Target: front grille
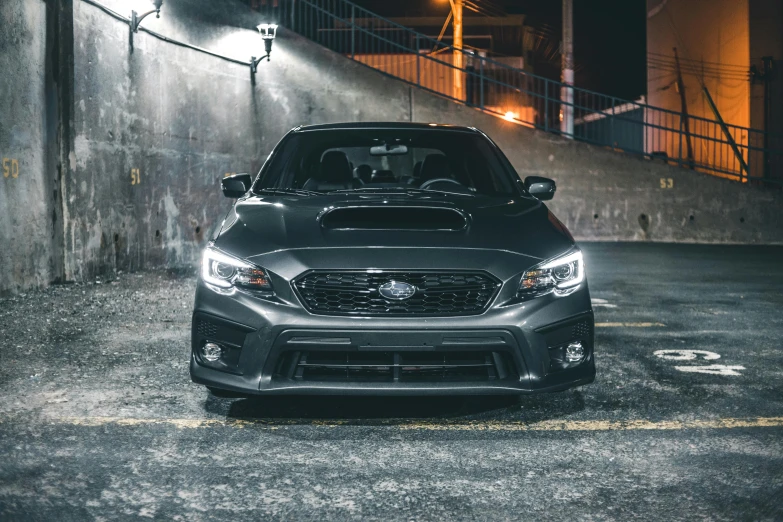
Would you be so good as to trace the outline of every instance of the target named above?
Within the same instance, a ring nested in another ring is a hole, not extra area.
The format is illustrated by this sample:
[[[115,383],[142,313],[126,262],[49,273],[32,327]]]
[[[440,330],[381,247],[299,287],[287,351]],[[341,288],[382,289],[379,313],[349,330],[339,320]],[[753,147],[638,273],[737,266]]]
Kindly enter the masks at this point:
[[[294,280],[294,287],[307,310],[314,313],[333,315],[469,315],[483,312],[500,287],[500,282],[483,272],[401,271],[310,271]],[[412,284],[416,291],[411,297],[399,300],[390,299],[381,295],[379,289],[382,285],[392,282]]]
[[[276,376],[301,381],[338,382],[456,382],[518,379],[518,374],[508,352],[474,351],[427,352],[393,351],[366,352],[350,351],[317,351],[291,352],[282,357]]]

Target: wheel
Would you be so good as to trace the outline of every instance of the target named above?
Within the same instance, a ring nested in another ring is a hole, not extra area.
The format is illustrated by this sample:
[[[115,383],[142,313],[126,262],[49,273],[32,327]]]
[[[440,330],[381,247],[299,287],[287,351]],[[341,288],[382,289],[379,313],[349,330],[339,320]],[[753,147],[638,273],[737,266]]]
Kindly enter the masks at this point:
[[[242,393],[211,387],[206,387],[212,395],[219,398],[239,398],[246,397]]]

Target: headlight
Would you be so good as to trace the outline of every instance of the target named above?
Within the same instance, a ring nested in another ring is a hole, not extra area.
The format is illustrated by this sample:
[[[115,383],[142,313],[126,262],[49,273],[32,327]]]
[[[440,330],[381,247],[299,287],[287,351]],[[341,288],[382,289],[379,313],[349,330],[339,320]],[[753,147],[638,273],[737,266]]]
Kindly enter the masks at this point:
[[[223,288],[229,288],[233,286],[256,290],[271,291],[272,287],[268,275],[264,269],[219,251],[209,246],[205,251],[202,262],[202,277],[204,281],[212,285]]]
[[[554,292],[558,295],[566,295],[574,290],[584,279],[584,266],[582,253],[577,249],[564,255],[542,263],[525,272],[522,277],[519,289],[519,297],[534,297]]]

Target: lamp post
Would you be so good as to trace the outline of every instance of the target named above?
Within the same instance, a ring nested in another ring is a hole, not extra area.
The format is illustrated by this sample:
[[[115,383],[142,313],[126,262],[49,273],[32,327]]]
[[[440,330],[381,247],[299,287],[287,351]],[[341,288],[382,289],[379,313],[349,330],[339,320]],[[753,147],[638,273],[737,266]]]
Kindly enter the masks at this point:
[[[133,9],[131,15],[130,26],[131,32],[136,33],[141,22],[144,18],[153,13],[156,13],[156,18],[160,18],[160,10],[162,6],[163,0],[154,0],[153,3],[155,8],[147,12],[140,15]]]
[[[561,116],[560,127],[561,135],[572,140],[574,136],[574,92],[573,87],[574,83],[573,44],[573,0],[562,0],[562,28],[563,38],[561,58]]]
[[[453,14],[453,47],[454,67],[453,71],[454,87],[454,98],[459,101],[465,100],[464,93],[464,70],[463,31],[463,0],[450,0]]]
[[[162,6],[163,0],[155,0],[152,2],[155,8],[140,15],[134,10],[132,10],[129,22],[130,34],[130,40],[131,52],[133,52],[134,44],[134,33],[137,33],[140,24],[142,20],[152,13],[156,13],[156,18],[160,18],[160,10]]]
[[[257,66],[265,57],[269,62],[272,48],[272,43],[276,36],[277,26],[276,24],[265,24],[267,23],[256,26],[264,42],[265,54],[264,56],[257,58],[254,56],[251,57],[250,65],[252,74],[255,74],[257,70]]]

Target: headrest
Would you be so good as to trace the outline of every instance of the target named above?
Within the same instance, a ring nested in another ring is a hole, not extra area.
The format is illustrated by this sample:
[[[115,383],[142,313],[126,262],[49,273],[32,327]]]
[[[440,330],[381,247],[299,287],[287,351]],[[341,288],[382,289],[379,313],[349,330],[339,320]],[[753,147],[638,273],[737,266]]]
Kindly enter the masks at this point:
[[[420,182],[423,183],[432,179],[443,178],[452,178],[452,173],[446,157],[441,154],[430,154],[425,157],[422,164],[420,176]]]
[[[344,183],[351,182],[353,178],[349,161],[345,153],[340,151],[329,151],[324,154],[321,160],[319,181],[329,183]]]
[[[362,182],[367,183],[371,181],[373,170],[371,166],[366,164],[361,164],[354,169],[355,177],[359,178]]]

